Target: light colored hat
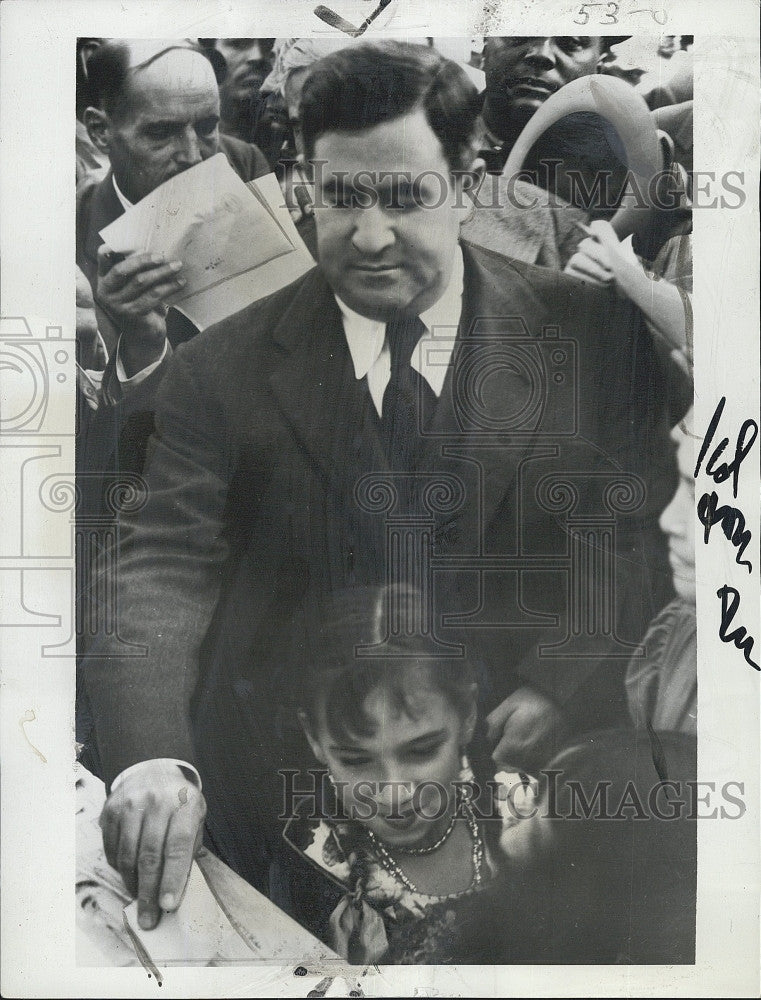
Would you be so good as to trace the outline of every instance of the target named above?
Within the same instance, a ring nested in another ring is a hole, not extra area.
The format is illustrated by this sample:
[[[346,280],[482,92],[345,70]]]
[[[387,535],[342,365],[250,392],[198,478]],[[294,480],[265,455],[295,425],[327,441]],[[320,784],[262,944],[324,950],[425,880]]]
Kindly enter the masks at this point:
[[[308,67],[324,57],[353,44],[354,40],[347,38],[295,38],[283,39],[277,49],[273,68],[262,84],[260,93],[279,93],[284,96],[284,88],[287,78],[294,70]]]

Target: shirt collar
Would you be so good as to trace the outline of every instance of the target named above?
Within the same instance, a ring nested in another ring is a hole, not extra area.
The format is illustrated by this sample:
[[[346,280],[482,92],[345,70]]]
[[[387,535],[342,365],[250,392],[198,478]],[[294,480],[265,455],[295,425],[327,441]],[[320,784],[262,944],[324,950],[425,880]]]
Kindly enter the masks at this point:
[[[449,283],[442,296],[428,309],[421,313],[420,318],[427,330],[413,354],[411,361],[412,367],[425,377],[437,395],[441,392],[446,374],[447,365],[441,365],[440,351],[436,353],[439,361],[433,365],[429,360],[430,351],[425,350],[426,345],[436,342],[450,357],[462,307],[461,303],[464,284],[464,266],[461,249],[458,244],[455,252],[451,277]],[[365,377],[375,364],[383,351],[385,345],[386,323],[363,316],[354,311],[335,295],[342,317],[345,334],[357,380]]]
[[[112,172],[111,179],[115,193],[118,199],[125,211],[133,207],[133,203],[128,200],[123,194],[117,184],[115,177]]]

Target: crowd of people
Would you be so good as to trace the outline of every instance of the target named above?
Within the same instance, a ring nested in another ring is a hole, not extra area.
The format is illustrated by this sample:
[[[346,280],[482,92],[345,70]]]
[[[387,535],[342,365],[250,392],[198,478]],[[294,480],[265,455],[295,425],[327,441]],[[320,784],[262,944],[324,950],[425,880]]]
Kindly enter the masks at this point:
[[[109,795],[101,819],[106,855],[138,902],[141,927],[151,928],[180,902],[194,852],[202,840],[233,869],[351,962],[690,961],[694,943],[694,823],[636,823],[624,809],[616,824],[558,817],[550,774],[583,788],[587,806],[602,784],[646,801],[658,783],[693,778],[697,723],[691,400],[691,38],[673,39],[648,53],[625,37],[490,37],[453,44],[339,39],[80,39],[77,48],[76,221],[79,533],[109,526],[98,546],[79,546],[77,729],[81,760],[105,779]],[[244,183],[275,173],[289,217],[315,262],[303,276],[200,331],[177,305],[188,263],[153,252],[116,253],[100,234],[169,181],[221,152]],[[569,106],[534,142],[516,177],[504,165],[533,117],[587,78],[612,78],[605,116]],[[646,203],[626,212],[636,183],[619,134],[635,111],[659,163]],[[114,510],[114,484],[137,484],[138,501]]]

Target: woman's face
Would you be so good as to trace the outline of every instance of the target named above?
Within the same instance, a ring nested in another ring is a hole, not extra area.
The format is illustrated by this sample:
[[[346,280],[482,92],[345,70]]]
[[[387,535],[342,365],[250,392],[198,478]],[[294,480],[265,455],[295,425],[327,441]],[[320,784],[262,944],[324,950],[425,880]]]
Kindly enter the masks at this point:
[[[347,815],[363,824],[388,846],[406,847],[430,840],[438,829],[447,824],[455,806],[453,783],[459,779],[463,749],[471,739],[475,718],[475,691],[472,710],[465,719],[445,694],[431,683],[426,668],[410,667],[403,680],[404,706],[399,705],[387,684],[381,683],[368,693],[363,708],[372,732],[369,736],[335,736],[328,731],[324,705],[319,706],[317,731],[307,735],[317,758],[328,767]]]

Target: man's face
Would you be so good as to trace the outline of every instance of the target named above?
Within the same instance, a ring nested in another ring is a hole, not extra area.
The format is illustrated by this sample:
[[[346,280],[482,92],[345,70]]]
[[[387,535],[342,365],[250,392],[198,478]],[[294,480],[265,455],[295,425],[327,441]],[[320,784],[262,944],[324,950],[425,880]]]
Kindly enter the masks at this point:
[[[253,100],[257,98],[262,84],[272,67],[272,39],[229,38],[216,40],[215,47],[223,56],[227,65],[227,75],[222,85],[225,98],[238,102]]]
[[[314,150],[315,202],[319,262],[332,289],[350,308],[367,317],[387,322],[397,310],[418,315],[430,307],[443,293],[449,281],[461,222],[466,217],[470,203],[459,192],[460,182],[453,182],[443,151],[421,108],[398,118],[361,131],[331,131],[317,137]]]
[[[134,202],[144,197],[166,180],[219,152],[219,94],[211,65],[203,55],[187,50],[173,50],[161,56],[144,69],[138,69],[130,74],[127,91],[115,115],[108,121],[108,153],[117,183],[127,198]]]
[[[492,110],[528,120],[548,97],[569,82],[594,73],[603,50],[602,38],[585,36],[559,36],[555,37],[490,37],[485,41],[484,66],[488,99]]]

